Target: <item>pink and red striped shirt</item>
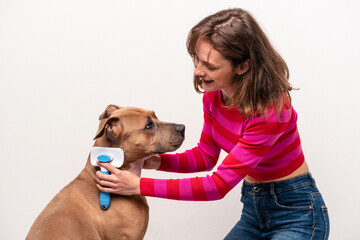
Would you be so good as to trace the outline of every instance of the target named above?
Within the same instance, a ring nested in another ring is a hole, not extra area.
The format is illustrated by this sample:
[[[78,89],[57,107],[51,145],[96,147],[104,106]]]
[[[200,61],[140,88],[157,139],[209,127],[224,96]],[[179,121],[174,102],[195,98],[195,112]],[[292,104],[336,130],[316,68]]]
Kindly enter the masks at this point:
[[[179,200],[205,201],[221,199],[247,175],[260,181],[265,181],[286,176],[300,167],[304,160],[299,134],[297,128],[297,115],[293,107],[284,108],[279,117],[273,109],[268,110],[266,117],[262,116],[254,116],[247,118],[236,109],[226,107],[222,102],[222,95],[221,90],[205,93],[203,98],[204,124],[200,140],[196,147],[183,153],[161,155],[161,165],[159,170],[172,172],[187,173],[212,170],[217,163],[221,149],[228,153],[224,160],[212,174],[207,176],[181,179],[161,179],[141,178],[140,183],[141,195]]]

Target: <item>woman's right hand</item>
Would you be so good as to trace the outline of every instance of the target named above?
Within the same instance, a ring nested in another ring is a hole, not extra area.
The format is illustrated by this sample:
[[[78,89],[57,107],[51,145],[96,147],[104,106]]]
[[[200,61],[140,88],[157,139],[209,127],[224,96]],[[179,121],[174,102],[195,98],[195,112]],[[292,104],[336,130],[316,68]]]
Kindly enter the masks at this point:
[[[145,169],[155,169],[155,170],[159,169],[159,168],[161,164],[161,157],[157,154],[150,156],[149,158],[145,159],[143,167]]]

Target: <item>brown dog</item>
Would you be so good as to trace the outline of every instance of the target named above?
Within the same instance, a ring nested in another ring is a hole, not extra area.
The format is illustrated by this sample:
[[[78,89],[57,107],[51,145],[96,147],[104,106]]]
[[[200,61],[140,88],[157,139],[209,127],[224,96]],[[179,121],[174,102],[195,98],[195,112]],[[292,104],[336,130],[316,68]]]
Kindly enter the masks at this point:
[[[39,215],[32,226],[26,238],[40,240],[69,239],[73,240],[78,239],[143,239],[148,225],[148,206],[145,198],[141,196],[129,196],[111,195],[111,204],[108,210],[102,210],[99,203],[99,191],[96,186],[96,177],[95,172],[99,169],[90,164],[90,158],[88,158],[85,168],[72,182],[61,190]],[[121,169],[132,171],[139,174],[145,157],[153,154],[176,150],[182,143],[184,139],[184,125],[162,122],[157,119],[154,112],[142,109],[126,107],[122,108],[115,105],[109,105],[103,114],[99,117],[100,123],[94,146],[101,147],[114,147],[123,149],[125,157],[124,163]]]

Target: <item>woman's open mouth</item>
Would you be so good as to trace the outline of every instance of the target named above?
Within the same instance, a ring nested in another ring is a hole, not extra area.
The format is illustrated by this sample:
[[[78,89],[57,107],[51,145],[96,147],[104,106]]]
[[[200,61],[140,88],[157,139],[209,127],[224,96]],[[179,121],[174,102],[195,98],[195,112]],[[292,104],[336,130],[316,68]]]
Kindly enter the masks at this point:
[[[203,84],[208,85],[212,83],[213,81],[214,80],[209,80],[201,79]]]

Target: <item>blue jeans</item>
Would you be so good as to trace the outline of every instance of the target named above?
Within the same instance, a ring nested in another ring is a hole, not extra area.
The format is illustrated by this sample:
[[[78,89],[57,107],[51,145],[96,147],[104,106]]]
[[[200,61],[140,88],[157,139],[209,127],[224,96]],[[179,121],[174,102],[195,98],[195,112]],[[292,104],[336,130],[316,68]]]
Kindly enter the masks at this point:
[[[225,240],[244,240],[261,239],[284,240],[307,240],[328,239],[329,235],[329,219],[326,205],[310,173],[283,181],[270,183],[250,184],[244,181],[242,189],[242,195],[241,200],[243,207],[241,218],[225,238]]]

